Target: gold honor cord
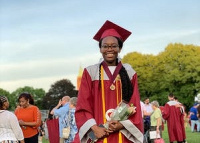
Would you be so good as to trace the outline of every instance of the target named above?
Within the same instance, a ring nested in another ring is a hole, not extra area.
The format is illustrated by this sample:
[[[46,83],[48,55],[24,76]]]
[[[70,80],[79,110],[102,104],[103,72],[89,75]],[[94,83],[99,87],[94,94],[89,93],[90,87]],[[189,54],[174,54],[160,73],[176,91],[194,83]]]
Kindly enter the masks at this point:
[[[104,125],[106,123],[105,112],[105,96],[104,81],[104,71],[103,73],[104,70],[102,64],[101,67],[101,80],[102,94],[102,99],[103,113],[103,119]],[[118,87],[118,83],[116,80],[116,85],[117,89],[116,87],[117,101],[117,106],[119,103],[119,95],[118,91],[119,93]],[[122,143],[122,135],[120,131],[119,132],[119,138],[118,143]],[[103,143],[107,143],[107,138],[104,138],[103,141]],[[120,103],[122,100],[122,89],[121,92],[121,100]],[[122,88],[121,80],[118,81],[120,81],[120,85]]]
[[[102,94],[102,100],[103,114],[103,119],[104,125],[106,123],[105,112],[105,95],[104,82],[104,76],[103,67],[101,64],[101,80]],[[107,143],[107,138],[104,138],[103,141],[103,143]]]

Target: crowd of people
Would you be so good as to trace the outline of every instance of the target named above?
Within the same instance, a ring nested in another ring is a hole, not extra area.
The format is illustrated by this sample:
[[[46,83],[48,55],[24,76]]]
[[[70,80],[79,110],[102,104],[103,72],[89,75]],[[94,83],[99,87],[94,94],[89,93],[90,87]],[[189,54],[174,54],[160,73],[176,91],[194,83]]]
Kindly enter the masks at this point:
[[[191,132],[200,132],[200,103],[196,102],[194,104],[187,113],[187,112],[184,105],[178,101],[177,97],[175,97],[172,93],[168,95],[168,99],[169,101],[163,106],[159,106],[159,104],[157,101],[153,101],[149,104],[149,98],[145,98],[144,102],[145,103],[141,102],[141,108],[143,113],[144,125],[144,136],[145,142],[153,142],[157,138],[152,139],[150,138],[149,133],[149,132],[154,131],[161,137],[162,137],[162,132],[164,129],[164,123],[168,122],[167,123],[168,134],[170,143],[172,143],[177,140],[177,143],[186,143],[186,135],[185,130],[189,123],[190,125],[191,123]],[[147,111],[151,111],[150,115]],[[148,109],[150,106],[151,110]]]
[[[44,119],[46,120],[42,122],[41,113],[38,107],[34,105],[34,100],[30,93],[21,93],[19,96],[18,101],[18,105],[15,110],[14,113],[7,110],[9,107],[9,102],[7,97],[5,96],[0,96],[0,143],[37,143],[40,141],[40,137],[45,137],[45,139],[49,139],[48,132],[48,127],[46,123],[47,120],[53,119],[54,118]],[[71,143],[73,140],[77,131],[76,123],[75,118],[75,112],[77,100],[77,97],[73,97],[65,96],[59,102],[57,106],[53,108],[50,112],[54,117],[59,119],[59,131],[60,143]],[[69,136],[67,139],[62,137],[62,129],[67,126],[70,127],[70,131]]]
[[[22,143],[38,143],[38,139],[39,133],[46,138],[56,138],[56,127],[53,134],[48,123],[54,119],[58,119],[58,143],[86,143],[90,142],[105,143],[126,143],[135,142],[133,143],[154,142],[159,136],[162,138],[163,123],[167,122],[169,138],[170,143],[177,141],[178,143],[182,143],[186,142],[185,128],[184,125],[185,110],[184,105],[176,100],[173,94],[169,94],[168,97],[169,101],[162,107],[160,107],[158,101],[153,101],[150,103],[149,98],[145,98],[144,102],[141,101],[138,86],[136,71],[128,64],[122,63],[120,57],[118,56],[122,49],[124,41],[131,35],[131,32],[107,20],[93,38],[99,43],[99,50],[103,57],[97,64],[86,67],[83,72],[81,83],[78,93],[78,97],[63,96],[56,106],[51,108],[48,119],[43,122],[41,120],[41,114],[37,106],[34,105],[34,101],[32,97],[29,93],[24,93],[20,94],[18,99],[19,105],[13,114],[6,110],[9,104],[7,98],[3,97],[0,98],[0,143],[20,141]],[[199,131],[199,104],[195,103],[193,107],[190,110],[191,132]],[[67,127],[69,127],[69,137],[63,137],[63,130]],[[148,136],[155,131],[155,137]],[[122,101],[126,105],[122,107]],[[8,121],[7,115],[10,117]]]
[[[191,124],[191,132],[200,132],[200,104],[196,103],[192,106],[187,114],[184,107],[181,103],[176,100],[173,94],[169,94],[168,97],[169,101],[164,106],[160,107],[158,101],[152,101],[150,104],[149,98],[145,98],[144,102],[140,101],[141,107],[141,114],[144,122],[144,142],[149,143],[153,143],[156,138],[152,139],[149,137],[151,131],[156,131],[156,134],[159,134],[160,137],[162,137],[163,125],[167,121],[167,125],[169,138],[170,143],[177,141],[178,143],[182,143],[186,142],[186,138],[185,129],[187,126],[187,124]],[[13,113],[7,110],[9,107],[9,102],[6,96],[0,96],[0,142],[5,143],[16,143],[20,140],[20,143],[38,143],[38,136],[43,136],[47,139],[49,139],[48,132],[48,128],[46,124],[46,121],[53,118],[46,119],[41,124],[41,115],[39,109],[34,105],[34,101],[32,97],[29,93],[21,93],[18,99],[19,105]],[[76,135],[78,131],[76,124],[75,114],[77,102],[77,97],[64,96],[53,109],[50,110],[50,114],[55,117],[59,119],[59,143],[69,143],[73,142]],[[62,129],[67,126],[70,126],[70,133],[68,138],[66,139],[62,137]]]

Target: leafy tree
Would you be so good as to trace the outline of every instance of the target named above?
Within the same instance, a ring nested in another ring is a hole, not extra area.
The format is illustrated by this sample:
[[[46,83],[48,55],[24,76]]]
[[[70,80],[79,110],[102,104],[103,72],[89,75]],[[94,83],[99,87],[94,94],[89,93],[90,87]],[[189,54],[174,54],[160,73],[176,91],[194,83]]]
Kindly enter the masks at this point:
[[[45,93],[44,89],[40,88],[39,89],[35,89],[32,87],[26,86],[22,88],[19,88],[16,90],[11,94],[14,98],[15,100],[15,105],[14,103],[15,107],[17,103],[17,100],[20,94],[24,92],[30,93],[33,97],[35,104],[39,109],[43,109],[42,104],[42,100],[45,95]]]
[[[71,97],[77,96],[77,91],[75,90],[75,86],[72,84],[70,80],[66,79],[61,79],[63,80],[60,80],[56,82],[52,85],[51,86],[49,90],[46,94],[46,95],[43,99],[43,106],[45,109],[49,109],[51,106],[55,106],[62,97],[67,95]]]
[[[181,101],[187,106],[191,106],[194,101],[194,96],[196,96],[200,89],[200,46],[188,45],[179,44],[175,43],[177,44],[170,44],[166,47],[165,51],[159,54],[158,56],[160,60],[159,59],[158,65],[162,65],[162,67],[158,69],[157,73],[161,73],[161,74],[163,78],[158,80],[161,86],[161,89],[169,92],[173,92],[178,98]]]
[[[155,77],[153,77],[155,72],[155,64],[156,60],[155,56],[151,55],[143,55],[139,53],[135,52],[134,52],[127,54],[123,59],[122,61],[125,63],[128,63],[132,65],[133,69],[137,71],[139,85],[143,85],[141,86],[139,86],[140,92],[142,98],[151,96],[155,91],[154,89],[157,87],[157,83]],[[153,79],[155,80],[152,80]]]
[[[172,92],[177,96],[180,102],[184,103],[187,107],[191,106],[194,101],[194,98],[200,90],[200,48],[199,46],[178,44],[177,43],[173,44],[169,44],[164,51],[155,56],[151,55],[143,55],[139,53],[133,52],[126,55],[123,57],[122,62],[131,64],[133,68],[137,71],[138,76],[138,80],[140,93],[142,98],[146,97],[150,97],[150,100],[158,100],[161,105],[167,102],[167,95]]]

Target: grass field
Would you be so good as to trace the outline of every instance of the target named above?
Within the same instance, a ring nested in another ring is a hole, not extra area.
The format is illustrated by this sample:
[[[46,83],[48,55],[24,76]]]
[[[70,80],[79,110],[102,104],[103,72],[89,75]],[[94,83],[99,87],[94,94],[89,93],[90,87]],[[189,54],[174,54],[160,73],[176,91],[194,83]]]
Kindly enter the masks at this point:
[[[186,137],[187,143],[200,143],[200,132],[196,132],[192,133],[189,126],[186,128]],[[168,132],[167,133],[167,128],[166,123],[164,129],[163,134],[163,138],[165,141],[165,143],[169,143]],[[42,143],[49,143],[49,141],[44,139],[44,137]]]
[[[187,143],[200,143],[200,132],[194,132],[192,133],[189,124],[186,129],[186,139]],[[167,128],[166,123],[164,129],[163,134],[163,138],[165,141],[165,143],[169,143],[169,140]]]

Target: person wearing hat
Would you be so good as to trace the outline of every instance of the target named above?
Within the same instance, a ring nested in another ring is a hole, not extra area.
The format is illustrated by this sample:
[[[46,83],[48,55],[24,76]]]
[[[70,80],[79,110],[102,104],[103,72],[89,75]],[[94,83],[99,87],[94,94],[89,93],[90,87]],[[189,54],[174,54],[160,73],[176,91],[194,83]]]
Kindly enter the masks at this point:
[[[6,96],[0,96],[0,143],[18,143],[19,140],[21,142],[19,143],[24,143],[24,138],[23,133],[20,127],[16,116],[11,112],[7,110],[9,107],[9,102]]]
[[[143,143],[143,123],[140,104],[140,97],[138,89],[137,76],[136,72],[132,69],[131,65],[127,64],[122,64],[121,60],[118,57],[118,55],[122,49],[124,41],[131,35],[131,32],[119,26],[114,23],[107,20],[96,34],[93,39],[99,42],[99,50],[103,57],[103,60],[96,64],[88,67],[84,69],[84,70],[78,95],[78,98],[75,115],[76,119],[76,123],[78,128],[78,133],[75,138],[74,142],[77,143],[78,142],[85,143],[91,140],[91,136],[87,135],[92,131],[96,139],[95,142],[108,143],[128,143],[132,142],[137,143]],[[108,113],[111,109],[115,109],[121,101],[125,101],[129,104],[133,104],[136,108],[131,116],[127,120],[121,121],[109,121],[108,129],[100,126],[104,124],[108,121]]]
[[[197,109],[199,105],[198,103],[194,103],[192,107],[190,109],[190,116],[191,126],[191,130],[193,133],[195,129],[195,125],[198,127],[196,128],[198,133],[199,131],[200,133],[200,125],[197,114],[198,114],[198,110]]]

